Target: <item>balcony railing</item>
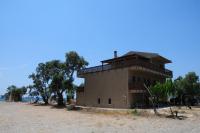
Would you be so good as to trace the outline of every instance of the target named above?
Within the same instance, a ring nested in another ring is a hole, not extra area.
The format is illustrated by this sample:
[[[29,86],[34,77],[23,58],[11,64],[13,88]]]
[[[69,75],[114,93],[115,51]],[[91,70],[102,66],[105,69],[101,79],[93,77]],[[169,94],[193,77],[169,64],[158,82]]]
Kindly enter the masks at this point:
[[[172,71],[169,70],[164,68],[161,68],[157,65],[146,61],[135,59],[136,60],[132,60],[124,62],[113,64],[115,68],[125,67],[138,66],[139,66],[149,69],[159,72],[160,72],[171,77],[173,76]]]
[[[146,93],[147,91],[144,86],[144,85],[141,84],[143,83],[136,83],[138,84],[130,83],[129,84],[129,92],[132,93]]]
[[[78,70],[78,75],[80,75],[88,73],[93,73],[103,71],[112,69],[112,66],[110,65],[102,65],[100,66],[92,67],[83,69],[79,71]]]
[[[77,87],[77,92],[79,93],[80,92],[84,92],[84,87]]]
[[[167,69],[161,68],[158,66],[152,63],[141,60],[136,59],[134,60],[126,61],[111,63],[113,64],[104,65],[88,68],[83,69],[79,71],[78,70],[78,74],[79,76],[84,74],[98,72],[108,70],[120,68],[127,67],[135,66],[139,66],[152,70],[156,71],[169,76],[170,77],[172,77],[172,71],[171,71]]]
[[[134,83],[136,84],[132,83],[129,83],[129,89],[132,90],[137,89],[138,90],[145,89],[143,84],[141,83],[136,83],[138,84]]]
[[[171,71],[167,69],[166,68],[164,73],[167,75],[171,76],[172,78],[173,74],[172,71]]]

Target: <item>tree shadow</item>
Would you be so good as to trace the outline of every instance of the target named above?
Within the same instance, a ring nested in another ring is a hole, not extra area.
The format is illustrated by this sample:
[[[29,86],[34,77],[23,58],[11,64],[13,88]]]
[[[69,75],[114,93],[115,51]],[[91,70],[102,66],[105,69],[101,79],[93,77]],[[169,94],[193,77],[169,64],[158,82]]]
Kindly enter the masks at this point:
[[[200,108],[200,105],[196,106],[192,106],[192,108]]]
[[[30,103],[30,105],[37,106],[49,106],[49,104],[37,103]]]
[[[75,106],[73,109],[73,111],[78,111],[83,110],[83,108]]]
[[[173,119],[184,120],[188,118],[189,117],[181,115],[177,116],[173,115],[169,115],[165,117],[168,118]]]
[[[78,106],[74,105],[66,105],[67,110],[70,111],[77,111],[82,110],[82,108]]]
[[[78,111],[82,110],[82,108],[77,106],[71,107],[73,108],[68,108],[69,105],[53,105],[52,104],[51,109],[67,109],[69,111]]]
[[[84,109],[78,106],[74,106],[73,108],[69,109],[68,109],[68,105],[61,105],[53,104],[55,105],[51,104],[37,103],[29,103],[29,105],[40,107],[42,107],[49,106],[51,110],[52,109],[66,109],[69,111],[79,111]]]
[[[51,105],[51,109],[63,109],[67,107],[64,105]]]

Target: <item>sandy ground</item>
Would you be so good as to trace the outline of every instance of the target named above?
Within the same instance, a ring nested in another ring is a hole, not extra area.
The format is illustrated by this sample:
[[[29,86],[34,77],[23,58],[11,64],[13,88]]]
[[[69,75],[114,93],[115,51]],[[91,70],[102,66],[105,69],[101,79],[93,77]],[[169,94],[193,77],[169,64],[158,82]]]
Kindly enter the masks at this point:
[[[161,132],[166,133],[200,133],[200,109],[196,108],[190,111],[192,113],[187,115],[188,117],[184,120],[173,119],[169,118],[162,118],[153,116],[143,117],[145,116],[127,115],[117,115],[97,113],[91,113],[83,111],[68,111],[65,109],[61,109],[53,108],[50,106],[36,106],[23,103],[10,103],[0,102],[0,133],[134,133],[157,133]]]

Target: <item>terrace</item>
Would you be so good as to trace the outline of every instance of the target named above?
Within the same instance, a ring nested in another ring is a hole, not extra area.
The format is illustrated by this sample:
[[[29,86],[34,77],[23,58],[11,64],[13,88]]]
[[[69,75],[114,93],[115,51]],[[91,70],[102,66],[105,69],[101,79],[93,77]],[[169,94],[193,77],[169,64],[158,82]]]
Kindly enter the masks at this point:
[[[80,77],[84,75],[84,74],[100,72],[109,70],[122,68],[129,67],[138,67],[153,71],[160,73],[166,76],[167,77],[171,78],[173,76],[172,71],[169,70],[164,68],[161,68],[155,64],[153,64],[153,63],[138,59],[136,59],[132,60],[119,62],[115,62],[111,64],[106,64],[104,65],[102,61],[102,65],[88,68],[83,69],[79,71],[78,72],[78,76]]]

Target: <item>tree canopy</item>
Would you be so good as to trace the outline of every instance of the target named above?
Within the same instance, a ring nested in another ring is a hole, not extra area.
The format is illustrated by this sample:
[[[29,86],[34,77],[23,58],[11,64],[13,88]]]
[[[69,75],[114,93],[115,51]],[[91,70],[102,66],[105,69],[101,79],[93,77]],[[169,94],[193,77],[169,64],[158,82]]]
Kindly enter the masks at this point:
[[[170,96],[174,93],[173,89],[174,91],[173,83],[171,79],[167,79],[165,83],[163,83],[157,82],[156,85],[152,86],[151,86],[150,90],[154,97],[156,97],[158,103],[159,99],[161,101],[167,101],[169,96]]]
[[[200,85],[199,78],[196,74],[195,72],[190,72],[186,74],[185,77],[183,77],[179,76],[178,78],[173,81],[172,80],[168,80],[164,83],[162,84],[158,82],[156,85],[152,86],[151,87],[151,92],[157,99],[157,101],[161,100],[162,101],[167,101],[170,96],[174,97],[180,101],[179,103],[184,103],[185,105],[185,101],[186,97],[190,99],[191,100],[198,96],[200,96]]]
[[[74,51],[70,51],[72,52],[66,53],[66,58],[64,62],[63,62],[59,60],[55,60],[49,61],[45,63],[40,63],[36,69],[36,72],[30,75],[29,78],[33,79],[33,84],[31,87],[31,89],[38,92],[41,96],[43,100],[47,105],[48,103],[48,99],[53,95],[57,100],[58,105],[63,105],[64,103],[63,94],[65,91],[68,96],[69,97],[73,97],[74,91],[76,87],[73,83],[74,81],[74,74],[79,70],[86,67],[88,63],[83,57],[78,55],[79,54]]]
[[[13,85],[9,86],[7,89],[7,93],[5,95],[5,99],[8,101],[13,101],[17,102],[18,101],[22,101],[22,97],[25,93],[26,94],[27,89],[25,88],[27,87],[21,87],[19,88]]]
[[[38,65],[36,69],[36,72],[31,74],[30,76],[29,74],[29,78],[33,80],[33,85],[31,86],[29,86],[30,92],[35,91],[37,91],[40,95],[45,103],[46,104],[48,104],[48,100],[51,94],[49,90],[50,78],[50,74],[49,67],[47,63],[42,63],[38,64]]]

